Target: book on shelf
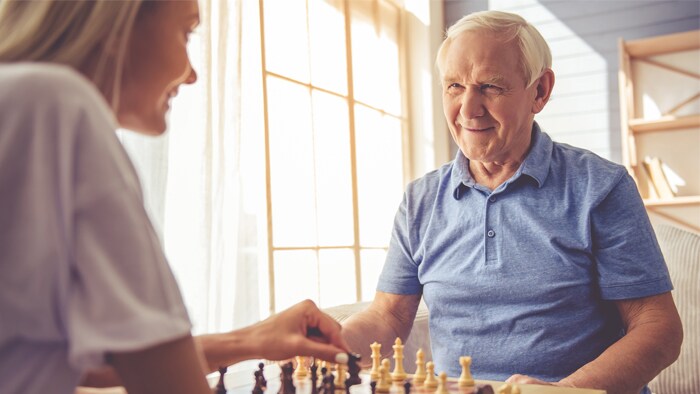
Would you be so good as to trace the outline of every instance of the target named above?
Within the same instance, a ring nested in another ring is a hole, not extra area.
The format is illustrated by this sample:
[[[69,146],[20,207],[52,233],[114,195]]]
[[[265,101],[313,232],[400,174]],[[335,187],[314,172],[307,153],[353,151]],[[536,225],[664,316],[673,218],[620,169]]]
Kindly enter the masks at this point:
[[[649,198],[653,199],[655,198],[666,199],[673,198],[675,195],[673,188],[668,179],[664,170],[662,161],[657,157],[652,157],[646,156],[642,164],[647,176],[649,188]]]

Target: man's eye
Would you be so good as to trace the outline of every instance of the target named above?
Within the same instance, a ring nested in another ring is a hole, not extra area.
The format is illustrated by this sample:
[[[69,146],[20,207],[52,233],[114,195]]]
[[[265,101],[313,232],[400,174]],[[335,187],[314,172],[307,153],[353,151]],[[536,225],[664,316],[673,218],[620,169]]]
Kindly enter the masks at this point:
[[[502,92],[503,89],[498,86],[490,84],[482,84],[480,88],[483,92],[498,93]]]

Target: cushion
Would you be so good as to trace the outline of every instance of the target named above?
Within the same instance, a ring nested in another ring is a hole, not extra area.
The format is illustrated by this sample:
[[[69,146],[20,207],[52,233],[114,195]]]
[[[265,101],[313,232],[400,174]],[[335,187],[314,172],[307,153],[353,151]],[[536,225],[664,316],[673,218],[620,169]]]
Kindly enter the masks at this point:
[[[649,385],[654,393],[663,394],[685,394],[700,391],[700,235],[683,229],[667,225],[656,225],[655,229],[658,241],[666,261],[674,287],[673,296],[683,324],[684,338],[680,355],[677,361],[659,374]]]

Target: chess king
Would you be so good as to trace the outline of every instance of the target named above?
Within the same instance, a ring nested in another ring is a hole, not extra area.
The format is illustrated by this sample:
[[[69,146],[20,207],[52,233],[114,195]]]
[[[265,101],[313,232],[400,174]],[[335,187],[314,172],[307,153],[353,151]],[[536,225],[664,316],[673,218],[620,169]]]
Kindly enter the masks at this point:
[[[474,379],[595,388],[623,394],[649,393],[646,383],[678,357],[683,335],[679,316],[670,292],[673,286],[635,183],[624,167],[601,158],[588,151],[553,141],[534,119],[547,106],[555,80],[549,47],[539,32],[519,15],[496,11],[468,14],[450,27],[436,57],[442,87],[443,111],[452,137],[459,149],[453,161],[409,184],[396,214],[390,245],[372,304],[343,323],[343,334],[353,350],[365,352],[375,339],[387,355],[394,337],[407,338],[422,297],[429,310],[432,354],[436,370],[460,376],[460,356],[472,356]]]

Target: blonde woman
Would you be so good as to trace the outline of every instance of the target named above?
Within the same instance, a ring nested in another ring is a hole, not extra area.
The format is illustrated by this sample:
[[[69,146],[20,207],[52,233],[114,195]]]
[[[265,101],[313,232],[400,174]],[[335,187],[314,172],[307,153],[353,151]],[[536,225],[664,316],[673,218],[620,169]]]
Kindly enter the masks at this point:
[[[210,393],[203,373],[249,358],[285,359],[300,354],[343,362],[347,349],[338,324],[308,300],[251,327],[227,333],[191,338],[191,325],[179,291],[143,207],[139,181],[114,132],[117,126],[153,135],[164,133],[169,103],[182,84],[194,83],[197,78],[186,52],[187,38],[199,21],[197,1],[0,1],[0,393],[73,393],[80,380],[99,384],[122,383],[129,393]],[[91,374],[87,372],[106,366],[115,373]],[[322,334],[312,340],[306,337],[311,329]]]

